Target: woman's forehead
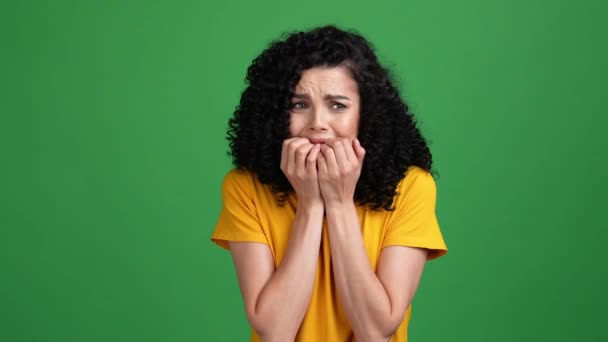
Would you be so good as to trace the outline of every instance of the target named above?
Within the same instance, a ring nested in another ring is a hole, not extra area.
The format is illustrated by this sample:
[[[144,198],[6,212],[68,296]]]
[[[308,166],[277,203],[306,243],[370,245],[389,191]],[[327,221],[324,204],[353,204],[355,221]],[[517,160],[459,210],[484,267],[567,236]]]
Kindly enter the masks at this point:
[[[338,95],[349,96],[346,94],[355,95],[358,91],[357,83],[352,77],[350,71],[345,67],[341,66],[339,67],[317,67],[304,70],[298,83],[295,88],[296,94],[312,96],[324,95]]]

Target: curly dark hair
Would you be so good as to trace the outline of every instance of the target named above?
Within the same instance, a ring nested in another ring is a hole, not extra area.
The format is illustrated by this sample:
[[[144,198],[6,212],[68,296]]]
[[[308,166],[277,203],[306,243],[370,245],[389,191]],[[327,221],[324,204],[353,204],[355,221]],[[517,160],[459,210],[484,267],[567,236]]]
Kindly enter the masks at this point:
[[[247,71],[246,81],[248,85],[242,93],[239,104],[230,119],[227,133],[233,164],[238,168],[254,172],[261,183],[270,185],[277,198],[279,205],[284,205],[287,195],[294,190],[280,167],[282,142],[289,136],[290,102],[303,71],[313,67],[347,66],[358,86],[360,98],[360,120],[358,138],[367,152],[354,195],[355,202],[374,210],[393,210],[393,199],[396,194],[396,188],[409,166],[415,165],[432,173],[432,156],[428,146],[406,104],[402,99],[389,71],[380,64],[370,42],[354,31],[345,31],[333,25],[327,25],[304,32],[299,31],[288,33],[286,39],[272,41],[265,50],[253,60]]]

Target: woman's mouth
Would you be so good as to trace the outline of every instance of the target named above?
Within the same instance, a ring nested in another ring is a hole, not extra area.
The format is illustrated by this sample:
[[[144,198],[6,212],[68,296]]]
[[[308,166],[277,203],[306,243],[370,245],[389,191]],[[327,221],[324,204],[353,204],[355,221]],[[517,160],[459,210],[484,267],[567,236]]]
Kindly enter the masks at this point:
[[[309,141],[313,144],[323,144],[325,143],[327,139],[321,138],[309,138]]]

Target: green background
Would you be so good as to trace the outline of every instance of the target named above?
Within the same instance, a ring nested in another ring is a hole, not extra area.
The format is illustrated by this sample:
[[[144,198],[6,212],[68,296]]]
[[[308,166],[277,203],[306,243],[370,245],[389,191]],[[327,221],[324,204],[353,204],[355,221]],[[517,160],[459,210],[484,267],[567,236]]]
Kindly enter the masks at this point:
[[[0,5],[0,226],[0,341],[246,341],[250,334],[230,256],[209,241],[221,205],[220,182],[231,166],[225,139],[227,121],[238,102],[248,64],[267,44],[284,32],[329,23],[358,30],[372,41],[382,61],[392,70],[431,147],[439,174],[437,215],[450,251],[446,257],[428,264],[416,297],[410,328],[410,341],[605,341],[608,337],[604,322],[608,314],[605,255],[607,194],[606,167],[608,24],[606,2],[600,1],[420,1],[364,2],[287,1],[205,3],[201,1],[64,1],[4,2]]]

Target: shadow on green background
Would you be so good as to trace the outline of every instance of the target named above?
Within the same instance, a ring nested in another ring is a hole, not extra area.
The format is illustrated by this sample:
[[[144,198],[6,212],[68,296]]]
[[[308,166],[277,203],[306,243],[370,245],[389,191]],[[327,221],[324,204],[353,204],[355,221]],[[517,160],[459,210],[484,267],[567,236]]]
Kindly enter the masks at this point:
[[[384,63],[392,69],[430,144],[439,173],[437,215],[450,251],[446,257],[428,264],[416,298],[410,328],[410,341],[598,341],[608,338],[603,322],[607,308],[604,256],[606,195],[606,137],[607,5],[599,1],[515,1],[503,4],[474,0],[459,2],[416,1],[364,4],[313,1],[297,3],[280,2],[204,4],[200,1],[112,2],[45,1],[0,5],[1,70],[0,121],[1,164],[0,213],[0,341],[245,341],[250,336],[230,256],[208,241],[221,206],[220,181],[231,166],[225,139],[226,126],[243,88],[246,68],[257,54],[283,32],[331,23],[358,30],[371,40]]]

